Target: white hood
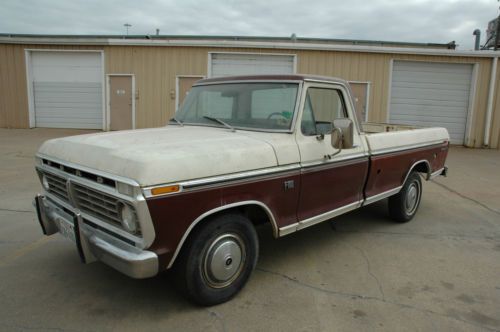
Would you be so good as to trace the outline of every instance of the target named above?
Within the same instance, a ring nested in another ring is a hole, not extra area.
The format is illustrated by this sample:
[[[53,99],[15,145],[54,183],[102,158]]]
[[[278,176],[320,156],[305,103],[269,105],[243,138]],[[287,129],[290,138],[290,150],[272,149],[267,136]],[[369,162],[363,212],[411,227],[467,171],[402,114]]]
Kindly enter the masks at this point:
[[[75,136],[48,140],[40,147],[39,152],[40,156],[52,157],[79,165],[135,180],[142,186],[146,186],[194,179],[277,166],[277,159],[272,146],[268,143],[255,137],[250,137],[242,133],[230,131],[224,128],[200,127],[188,126],[182,127],[170,126],[161,128],[101,133]]]

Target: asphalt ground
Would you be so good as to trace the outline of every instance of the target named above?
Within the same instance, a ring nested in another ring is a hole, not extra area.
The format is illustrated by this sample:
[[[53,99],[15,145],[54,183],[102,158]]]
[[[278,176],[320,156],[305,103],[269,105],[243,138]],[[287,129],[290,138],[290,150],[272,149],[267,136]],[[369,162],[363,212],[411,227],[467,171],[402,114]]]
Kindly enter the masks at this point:
[[[81,265],[74,244],[56,234],[50,237],[43,237],[31,204],[32,198],[41,189],[33,166],[33,155],[44,139],[81,133],[85,131],[40,129],[26,130],[0,129],[0,331],[9,331],[262,331],[426,331],[433,330],[456,331],[500,331],[500,151],[453,147],[447,160],[451,175],[424,184],[424,192],[418,215],[408,224],[394,224],[387,216],[386,201],[381,201],[335,219],[276,240],[268,226],[258,229],[261,248],[257,268],[243,291],[230,302],[208,308],[194,306],[177,293],[167,274],[145,280],[133,280],[101,263]]]

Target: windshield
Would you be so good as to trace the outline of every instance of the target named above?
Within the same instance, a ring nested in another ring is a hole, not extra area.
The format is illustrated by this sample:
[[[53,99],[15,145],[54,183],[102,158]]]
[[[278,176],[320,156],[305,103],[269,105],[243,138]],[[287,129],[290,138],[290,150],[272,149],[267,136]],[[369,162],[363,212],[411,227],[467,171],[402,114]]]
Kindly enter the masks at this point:
[[[175,117],[175,121],[179,121],[185,124],[198,124],[214,126],[221,126],[262,130],[290,130],[292,123],[297,95],[298,83],[232,83],[230,84],[220,84],[197,86],[192,88]]]

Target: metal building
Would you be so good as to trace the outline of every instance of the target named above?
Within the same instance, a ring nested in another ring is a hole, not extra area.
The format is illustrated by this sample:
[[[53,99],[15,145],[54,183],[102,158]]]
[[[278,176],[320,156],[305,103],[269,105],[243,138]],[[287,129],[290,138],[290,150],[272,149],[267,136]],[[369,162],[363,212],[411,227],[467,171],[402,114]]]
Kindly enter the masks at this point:
[[[355,95],[357,109],[365,121],[447,127],[454,143],[474,147],[500,147],[500,108],[497,59],[498,53],[491,51],[456,51],[453,44],[401,43],[293,38],[169,36],[72,36],[0,35],[0,127],[15,128],[45,127],[113,130],[162,126],[172,117],[193,83],[200,78],[215,76],[262,73],[296,73],[335,76],[350,81]]]

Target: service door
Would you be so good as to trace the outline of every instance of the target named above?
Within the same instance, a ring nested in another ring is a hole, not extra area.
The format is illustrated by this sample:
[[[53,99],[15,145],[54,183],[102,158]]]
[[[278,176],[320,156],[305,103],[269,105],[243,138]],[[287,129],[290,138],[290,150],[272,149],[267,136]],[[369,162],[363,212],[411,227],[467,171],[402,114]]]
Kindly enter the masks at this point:
[[[133,129],[133,109],[132,76],[121,76],[109,75],[110,113],[110,130],[122,130]]]
[[[303,93],[301,106],[303,110],[296,135],[301,157],[301,191],[298,210],[299,228],[308,226],[331,218],[339,211],[343,212],[358,207],[362,199],[362,191],[368,167],[368,159],[356,127],[354,137],[354,148],[341,150],[340,154],[331,145],[331,128],[330,123],[335,119],[348,117],[353,118],[354,110],[352,105],[347,98],[348,94],[344,87],[330,84],[306,84],[306,88]]]

